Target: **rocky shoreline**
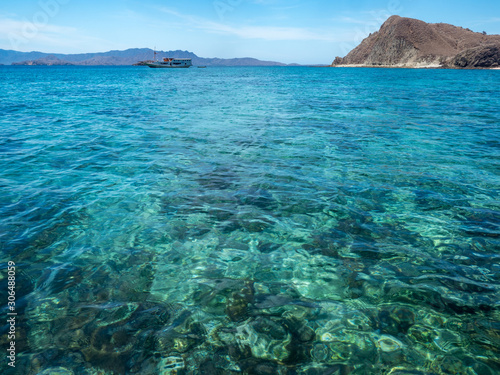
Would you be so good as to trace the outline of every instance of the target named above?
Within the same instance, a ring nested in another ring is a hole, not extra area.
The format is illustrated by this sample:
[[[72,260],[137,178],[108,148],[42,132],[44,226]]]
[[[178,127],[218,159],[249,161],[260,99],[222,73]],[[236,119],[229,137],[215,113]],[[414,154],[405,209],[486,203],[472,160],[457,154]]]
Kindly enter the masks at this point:
[[[480,67],[468,67],[464,68],[456,67],[436,66],[430,65],[427,66],[423,65],[374,65],[352,64],[342,64],[338,65],[331,65],[326,67],[345,68],[374,68],[385,69],[389,68],[394,69],[445,69],[468,70],[500,70],[500,67],[488,67],[484,68]]]

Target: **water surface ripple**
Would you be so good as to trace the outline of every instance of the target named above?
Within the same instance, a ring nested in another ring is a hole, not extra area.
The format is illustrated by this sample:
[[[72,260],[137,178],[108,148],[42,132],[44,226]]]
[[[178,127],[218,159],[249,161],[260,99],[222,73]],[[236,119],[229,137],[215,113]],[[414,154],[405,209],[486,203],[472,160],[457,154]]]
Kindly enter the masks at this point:
[[[386,69],[264,68],[213,68],[172,71],[132,67],[0,67],[0,244],[2,269],[11,261],[16,262],[17,374],[445,374],[492,375],[500,372],[500,72]],[[7,313],[7,277],[4,271],[1,281],[2,312]]]

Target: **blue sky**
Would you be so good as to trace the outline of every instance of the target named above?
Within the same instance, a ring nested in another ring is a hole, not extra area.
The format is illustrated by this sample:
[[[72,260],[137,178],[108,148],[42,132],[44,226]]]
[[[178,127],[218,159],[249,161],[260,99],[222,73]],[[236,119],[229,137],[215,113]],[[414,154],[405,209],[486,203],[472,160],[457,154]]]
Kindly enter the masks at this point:
[[[343,56],[371,32],[376,31],[387,17],[393,14],[420,19],[429,22],[444,22],[491,34],[500,34],[500,1],[486,0],[467,1],[395,0],[348,1],[342,0],[183,0],[19,0],[0,2],[0,48],[24,51],[35,51],[63,53],[98,52],[139,47],[155,48],[162,50],[188,50],[202,57],[251,57],[288,63],[318,64],[329,63],[338,55]]]

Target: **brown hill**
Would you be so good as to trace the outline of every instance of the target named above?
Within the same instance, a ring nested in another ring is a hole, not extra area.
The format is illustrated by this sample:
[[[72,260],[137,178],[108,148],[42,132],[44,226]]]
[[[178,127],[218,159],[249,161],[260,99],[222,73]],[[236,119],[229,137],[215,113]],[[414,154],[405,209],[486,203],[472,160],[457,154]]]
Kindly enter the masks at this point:
[[[344,58],[337,57],[332,66],[384,66],[407,67],[439,67],[460,68],[495,67],[500,65],[500,35],[487,35],[483,33],[477,33],[470,30],[444,23],[430,24],[414,19],[395,16],[391,16],[381,27],[379,31],[366,38]]]

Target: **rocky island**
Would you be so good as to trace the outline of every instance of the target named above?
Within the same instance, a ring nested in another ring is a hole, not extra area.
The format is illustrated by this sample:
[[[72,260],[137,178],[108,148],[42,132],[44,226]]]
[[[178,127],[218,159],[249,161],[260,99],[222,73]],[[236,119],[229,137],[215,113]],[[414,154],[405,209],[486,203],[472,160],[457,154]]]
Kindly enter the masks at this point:
[[[416,19],[394,16],[390,17],[381,27],[379,31],[371,34],[366,38],[344,58],[336,57],[331,66],[338,67],[393,67],[416,68],[500,68],[500,35],[487,35],[485,32],[481,33],[444,23],[431,24]]]
[[[11,63],[13,64],[11,65],[19,65],[40,66],[60,66],[75,65],[71,63],[60,59],[53,55],[49,55],[35,60],[29,60],[18,62]]]
[[[94,53],[68,54],[51,54],[40,52],[24,52],[5,50],[0,49],[0,64],[22,65],[35,66],[68,65],[97,66],[113,66],[136,65],[144,65],[143,62],[152,58],[154,51],[148,48],[133,48],[122,51],[116,50],[106,52]],[[207,58],[199,57],[192,52],[177,50],[175,51],[157,51],[157,58],[161,59],[165,57],[192,58],[193,65],[204,66],[286,66],[287,64],[271,61],[264,61],[249,57],[243,58],[221,59],[223,58]]]

